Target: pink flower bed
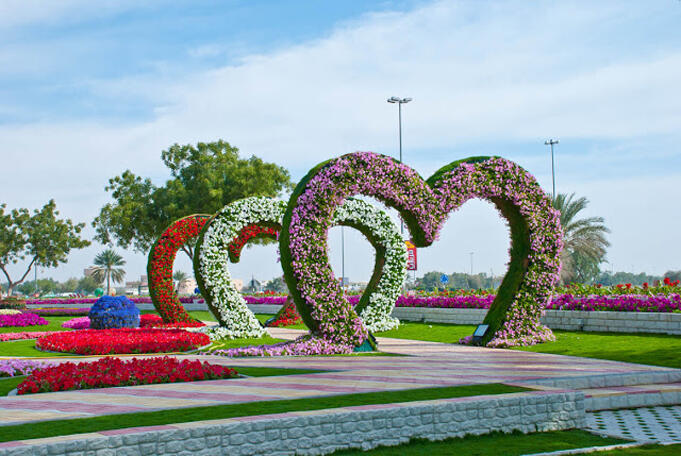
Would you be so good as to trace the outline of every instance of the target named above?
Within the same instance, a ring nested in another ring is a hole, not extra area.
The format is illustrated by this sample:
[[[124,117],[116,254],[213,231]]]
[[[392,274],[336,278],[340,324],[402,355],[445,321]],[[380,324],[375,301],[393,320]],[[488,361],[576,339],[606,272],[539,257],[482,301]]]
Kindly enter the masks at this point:
[[[50,323],[48,321],[34,313],[20,313],[22,314],[6,315],[0,315],[0,327],[20,327],[42,325],[47,325]]]
[[[22,332],[4,333],[0,333],[0,342],[19,340],[30,339],[35,339],[46,336],[61,333],[67,331],[46,331],[44,332]]]

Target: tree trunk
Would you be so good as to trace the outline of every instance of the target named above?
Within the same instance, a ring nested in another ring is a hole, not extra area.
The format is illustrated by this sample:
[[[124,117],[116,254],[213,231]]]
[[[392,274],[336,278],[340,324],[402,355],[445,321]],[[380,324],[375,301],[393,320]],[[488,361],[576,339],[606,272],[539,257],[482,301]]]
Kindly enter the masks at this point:
[[[27,269],[23,275],[18,281],[14,282],[11,279],[4,265],[0,265],[0,269],[4,274],[7,279],[8,283],[8,287],[7,296],[11,296],[15,286],[21,284],[26,278],[34,265],[37,257],[33,257]]]
[[[190,245],[184,244],[181,248],[184,253],[189,257],[190,261],[194,262],[193,261],[193,255],[194,253]]]
[[[110,291],[110,271],[107,271],[107,295],[111,296]]]

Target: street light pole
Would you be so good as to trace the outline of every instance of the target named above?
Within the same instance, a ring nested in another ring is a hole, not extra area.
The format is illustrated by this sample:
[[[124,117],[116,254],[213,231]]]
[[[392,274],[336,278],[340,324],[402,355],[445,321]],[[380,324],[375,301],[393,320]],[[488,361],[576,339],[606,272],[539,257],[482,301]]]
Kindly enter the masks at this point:
[[[551,150],[551,154],[552,174],[552,199],[556,200],[555,199],[556,192],[555,187],[555,176],[554,153],[554,145],[559,143],[559,140],[550,139],[545,141],[545,145],[549,145]]]
[[[344,291],[345,291],[345,285],[344,281],[345,277],[345,265],[344,244],[344,228],[345,227],[341,226],[341,231],[342,251],[342,271],[341,284]]]
[[[399,142],[399,160],[402,164],[402,129],[401,112],[401,108],[402,104],[405,104],[413,100],[410,98],[401,98],[393,96],[393,97],[387,99],[387,103],[398,104],[398,120]],[[403,221],[401,219],[401,233],[403,236],[404,232]]]
[[[474,252],[470,252],[470,274],[472,277],[473,273],[473,260]]]

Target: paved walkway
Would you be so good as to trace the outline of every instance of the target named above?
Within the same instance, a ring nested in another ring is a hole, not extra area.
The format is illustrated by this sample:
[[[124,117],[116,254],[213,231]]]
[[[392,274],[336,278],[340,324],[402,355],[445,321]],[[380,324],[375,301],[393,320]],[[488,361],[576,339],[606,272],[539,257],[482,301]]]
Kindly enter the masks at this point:
[[[668,407],[652,407],[623,410],[601,411],[587,414],[587,425],[589,430],[595,433],[642,442],[668,444],[681,443],[681,406],[672,406]]]
[[[330,372],[303,375],[251,378],[61,392],[0,398],[0,425],[14,424],[35,421],[221,404],[321,396],[340,394],[458,385],[494,383],[505,383],[549,389],[553,386],[532,385],[538,382],[573,381],[586,387],[594,386],[584,379],[596,379],[596,384],[617,375],[640,376],[643,384],[649,376],[681,372],[672,369],[592,359],[507,350],[491,349],[417,341],[378,338],[381,351],[407,356],[345,356],[311,357],[244,358],[232,359],[215,356],[201,356],[200,359],[223,365],[279,367],[325,370]],[[271,332],[275,337],[292,338],[300,335],[300,331],[273,328]]]

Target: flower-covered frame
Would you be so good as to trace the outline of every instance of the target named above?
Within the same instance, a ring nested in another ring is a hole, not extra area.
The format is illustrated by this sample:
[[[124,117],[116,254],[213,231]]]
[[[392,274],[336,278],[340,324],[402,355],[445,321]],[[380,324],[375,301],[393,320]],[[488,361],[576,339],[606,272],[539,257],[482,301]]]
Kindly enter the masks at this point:
[[[509,268],[484,322],[490,327],[480,343],[495,346],[530,345],[553,337],[551,331],[540,323],[543,305],[549,300],[560,270],[560,254],[562,247],[562,235],[558,212],[552,208],[551,201],[533,177],[517,164],[499,157],[473,157],[454,162],[442,168],[425,181],[411,168],[389,157],[369,152],[358,152],[327,161],[312,169],[299,183],[289,201],[280,238],[280,251],[287,284],[302,317],[314,336],[341,345],[359,346],[367,339],[367,332],[333,276],[327,253],[327,235],[335,210],[348,198],[358,194],[373,197],[398,210],[411,232],[413,244],[424,248],[435,241],[439,230],[450,214],[471,198],[479,198],[492,202],[509,224],[511,240]]]

